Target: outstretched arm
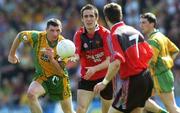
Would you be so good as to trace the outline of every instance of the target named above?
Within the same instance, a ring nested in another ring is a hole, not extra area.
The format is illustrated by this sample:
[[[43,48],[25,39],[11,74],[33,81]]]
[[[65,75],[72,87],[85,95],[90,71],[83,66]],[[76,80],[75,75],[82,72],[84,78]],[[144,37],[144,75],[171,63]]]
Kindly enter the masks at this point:
[[[91,67],[84,67],[88,70],[87,71],[85,75],[84,78],[87,80],[95,73],[108,67],[108,66],[110,62],[110,57],[107,57],[106,60],[99,64]]]
[[[16,55],[16,51],[20,44],[21,43],[19,39],[18,40],[18,35],[20,34],[18,34],[13,42],[13,43],[10,50],[8,57],[8,61],[13,64],[15,64],[19,62],[19,60],[17,56]]]
[[[55,71],[55,73],[63,75],[64,73],[64,69],[63,68],[65,67],[66,63],[62,61],[62,63],[63,63],[65,64],[60,64],[54,57],[54,50],[51,48],[47,48],[43,51],[41,51],[45,53],[43,54],[46,54],[48,57],[50,61],[50,64],[54,67]],[[65,65],[63,66],[61,68],[61,65]]]
[[[108,70],[106,75],[103,81],[97,84],[96,85],[94,88],[95,93],[98,93],[104,89],[109,82],[110,80],[111,82],[111,80],[117,73],[120,67],[121,62],[119,62],[121,61],[117,59],[115,60],[109,64]]]

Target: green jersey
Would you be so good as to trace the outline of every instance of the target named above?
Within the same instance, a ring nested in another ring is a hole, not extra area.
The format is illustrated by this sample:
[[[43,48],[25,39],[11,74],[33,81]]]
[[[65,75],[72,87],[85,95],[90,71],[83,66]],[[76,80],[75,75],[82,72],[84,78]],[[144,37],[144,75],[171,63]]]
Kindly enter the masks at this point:
[[[172,68],[173,65],[173,63],[174,65],[172,56],[178,52],[179,52],[179,50],[174,43],[173,43],[164,35],[160,32],[156,30],[156,31],[152,33],[149,35],[149,39],[148,41],[151,46],[153,50],[153,55],[152,59],[150,63],[150,68],[149,66],[152,75],[158,75]]]
[[[47,35],[46,31],[23,31],[19,34],[19,38],[21,42],[26,42],[30,44],[30,45],[33,49],[33,54],[35,67],[36,71],[35,74],[35,78],[42,76],[44,76],[49,77],[54,75],[63,76],[67,76],[67,73],[65,69],[64,74],[65,75],[60,75],[60,73],[57,73],[55,68],[50,62],[47,56],[42,52],[45,48],[49,48],[49,47],[53,48],[54,52],[55,59],[58,61],[59,56],[57,54],[56,47],[58,42],[64,39],[64,37],[60,35],[58,37],[57,41],[54,42],[54,44],[52,44],[48,41],[47,36]],[[65,59],[64,62],[67,62]]]

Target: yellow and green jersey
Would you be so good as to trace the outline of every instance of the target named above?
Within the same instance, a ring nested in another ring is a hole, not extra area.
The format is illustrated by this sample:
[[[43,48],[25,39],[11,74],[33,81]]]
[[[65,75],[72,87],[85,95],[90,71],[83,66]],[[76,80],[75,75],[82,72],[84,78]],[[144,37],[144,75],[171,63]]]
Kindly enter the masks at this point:
[[[164,72],[172,68],[173,64],[174,64],[173,59],[173,55],[178,54],[176,53],[180,51],[179,50],[174,43],[171,42],[167,37],[157,30],[156,31],[150,34],[149,37],[148,42],[151,46],[153,50],[153,56],[150,63],[150,68],[149,66],[152,75],[159,75]]]
[[[20,31],[18,38],[19,38],[21,42],[27,42],[32,47],[33,51],[33,55],[36,72],[35,73],[35,78],[42,76],[44,76],[49,77],[54,75],[63,76],[67,76],[67,72],[65,68],[64,69],[64,75],[60,75],[60,74],[56,72],[55,68],[50,62],[47,56],[43,53],[43,49],[48,48],[50,47],[54,49],[55,59],[58,61],[59,56],[57,54],[56,47],[58,42],[64,39],[64,37],[60,35],[58,36],[58,40],[52,44],[48,41],[47,36],[47,35],[46,31],[22,31],[21,33]],[[64,62],[67,63],[67,61],[65,58]]]

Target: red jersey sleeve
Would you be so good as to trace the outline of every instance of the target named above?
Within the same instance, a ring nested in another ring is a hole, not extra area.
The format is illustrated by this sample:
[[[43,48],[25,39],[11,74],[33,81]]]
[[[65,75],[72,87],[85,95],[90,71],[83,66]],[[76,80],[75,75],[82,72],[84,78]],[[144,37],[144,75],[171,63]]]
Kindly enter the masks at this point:
[[[74,36],[74,41],[76,49],[76,52],[75,53],[80,55],[81,51],[81,44],[80,33],[77,31]]]

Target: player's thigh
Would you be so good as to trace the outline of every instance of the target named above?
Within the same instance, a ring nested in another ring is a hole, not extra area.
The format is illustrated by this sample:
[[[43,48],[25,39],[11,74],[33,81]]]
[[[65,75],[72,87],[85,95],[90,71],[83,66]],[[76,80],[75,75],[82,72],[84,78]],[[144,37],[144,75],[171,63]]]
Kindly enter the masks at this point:
[[[72,102],[72,97],[70,95],[70,97],[60,101],[61,106],[64,111],[69,110],[67,111],[72,110],[73,110],[73,109],[72,105],[73,107]]]
[[[68,77],[62,77],[54,75],[54,76],[48,78],[48,81],[46,81],[44,87],[47,87],[47,91],[50,96],[50,100],[51,99],[56,101],[57,100],[64,100],[70,97],[71,95],[71,91],[70,82]]]
[[[102,108],[101,108],[103,113],[107,113],[107,112],[112,104],[112,98],[111,100],[107,100],[101,97]]]
[[[112,100],[113,98],[113,85],[112,81],[110,82],[109,82],[107,86],[100,92],[100,97],[104,99],[105,100]]]
[[[143,113],[143,107],[138,107],[134,109],[131,113]]]
[[[45,90],[42,86],[41,84],[36,81],[33,81],[30,85],[27,92],[29,93],[27,94],[32,94],[37,96],[41,96],[41,95],[45,94]]]
[[[78,89],[77,94],[77,100],[78,106],[82,106],[86,108],[87,108],[94,97],[94,95],[95,95],[93,91],[89,91],[81,89]]]
[[[101,97],[100,96],[102,104],[107,105],[108,105],[112,104],[112,100],[114,99],[108,100],[105,99]]]
[[[120,112],[120,111],[115,109],[115,108],[111,106],[109,109],[108,113],[122,113],[124,112]]]
[[[173,91],[174,87],[174,79],[173,74],[171,70],[168,70],[164,72],[159,75],[157,75],[153,76],[154,86],[154,87],[158,94],[159,93],[167,93]]]

